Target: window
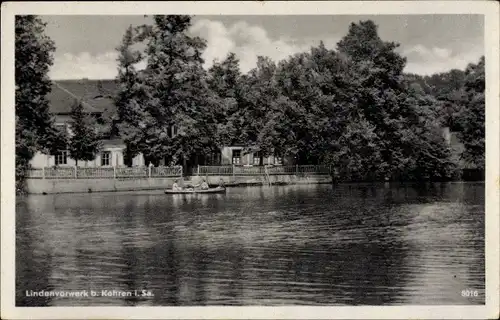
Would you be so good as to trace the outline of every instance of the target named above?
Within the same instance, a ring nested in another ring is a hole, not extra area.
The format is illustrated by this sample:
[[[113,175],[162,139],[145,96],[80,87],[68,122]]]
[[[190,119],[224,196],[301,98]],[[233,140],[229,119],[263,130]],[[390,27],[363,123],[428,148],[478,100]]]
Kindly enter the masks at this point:
[[[175,126],[170,126],[168,127],[168,131],[167,133],[170,138],[175,138],[173,137],[177,136],[178,132],[178,128]]]
[[[274,157],[274,164],[279,165],[281,165],[283,163],[283,159],[280,157]]]
[[[96,114],[98,115],[93,115],[93,119],[95,119],[95,122],[100,125],[104,125],[105,124],[105,120],[102,115],[103,114]]]
[[[233,150],[232,153],[232,164],[240,164],[241,158],[241,150]]]
[[[67,151],[63,151],[58,154],[55,155],[55,165],[66,165],[67,163],[68,154]]]
[[[260,152],[256,152],[255,154],[254,152],[253,159],[253,164],[256,165],[261,165],[260,160]]]
[[[111,152],[107,151],[101,153],[101,166],[110,166],[111,164]]]
[[[206,164],[209,165],[213,165],[214,161],[214,154],[212,153],[210,153],[205,159]]]
[[[55,127],[57,130],[63,133],[66,133],[66,124],[56,124]]]
[[[220,161],[221,155],[220,153],[210,153],[205,159],[206,164],[209,165],[220,165]]]
[[[221,163],[221,154],[220,152],[218,153],[214,153],[213,165],[220,165]]]

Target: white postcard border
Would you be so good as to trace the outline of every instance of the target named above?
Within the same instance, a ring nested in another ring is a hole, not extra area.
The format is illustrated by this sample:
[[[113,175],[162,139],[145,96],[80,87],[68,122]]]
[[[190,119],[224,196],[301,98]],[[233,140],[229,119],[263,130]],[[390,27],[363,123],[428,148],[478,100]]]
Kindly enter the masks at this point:
[[[221,319],[275,319],[403,319],[481,319],[498,318],[499,314],[499,193],[500,188],[499,159],[499,59],[499,4],[493,1],[393,1],[269,2],[262,1],[236,2],[191,2],[3,2],[2,8],[1,113],[1,227],[1,299],[1,318],[8,319],[97,319],[101,318],[114,319]],[[446,306],[336,307],[103,307],[15,307],[15,199],[14,180],[15,156],[14,129],[14,18],[15,14],[114,15],[161,14],[246,15],[278,14],[282,15],[377,14],[483,14],[485,18],[486,100],[486,216],[485,220],[486,258],[486,304],[482,306]]]

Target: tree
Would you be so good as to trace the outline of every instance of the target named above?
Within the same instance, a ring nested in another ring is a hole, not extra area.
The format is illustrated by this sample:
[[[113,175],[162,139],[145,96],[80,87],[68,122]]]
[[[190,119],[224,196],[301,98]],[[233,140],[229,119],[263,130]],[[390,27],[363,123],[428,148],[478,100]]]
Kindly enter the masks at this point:
[[[356,117],[356,111],[353,107],[354,92],[356,84],[350,70],[350,61],[343,56],[332,50],[328,50],[321,41],[320,46],[311,48],[310,52],[298,54],[281,63],[277,75],[279,83],[284,95],[296,103],[296,107],[289,109],[288,115],[293,128],[294,136],[298,138],[295,147],[295,155],[299,163],[304,164],[324,162],[325,157],[332,158],[327,154],[339,149],[338,142],[350,116]]]
[[[71,110],[71,119],[70,123],[71,127],[71,134],[68,147],[70,156],[71,158],[75,159],[77,167],[79,160],[88,161],[94,160],[100,146],[100,137],[96,127],[95,128],[93,118],[88,114],[84,113],[82,102],[75,101],[75,102]]]
[[[215,120],[217,124],[217,145],[221,147],[228,145],[241,144],[239,134],[242,128],[238,126],[238,123],[234,117],[242,103],[242,75],[239,66],[239,61],[234,53],[229,53],[226,58],[221,62],[215,62],[208,71],[208,77],[207,82],[210,89],[217,97],[219,101],[219,106],[215,111]]]
[[[277,67],[272,60],[266,57],[259,56],[257,62],[257,67],[250,71],[242,80],[242,95],[241,104],[233,122],[239,121],[240,125],[240,141],[244,142],[248,150],[246,151],[257,151],[261,153],[261,157],[268,154],[272,151],[259,142],[259,135],[266,122],[268,116],[273,110],[273,104],[278,96],[277,88],[274,82],[274,74]]]
[[[462,89],[465,82],[465,71],[454,69],[447,72],[435,74],[429,76],[405,75],[405,77],[410,86],[419,86],[423,92],[421,94],[431,96],[436,100],[435,107],[436,115],[443,126],[448,127],[453,131],[461,130],[457,121],[457,117],[463,107],[462,103],[463,99],[463,94]]]
[[[359,85],[355,93],[357,106],[361,111],[364,118],[374,127],[378,142],[377,147],[381,155],[381,162],[377,164],[380,169],[380,177],[388,177],[404,179],[424,179],[443,178],[448,175],[451,153],[439,131],[439,124],[434,122],[435,118],[431,114],[424,112],[430,108],[422,105],[423,100],[415,97],[416,91],[411,92],[406,85],[403,69],[407,61],[394,50],[399,46],[395,43],[382,41],[377,33],[377,26],[371,21],[362,21],[357,24],[351,24],[348,34],[339,42],[337,47],[339,52],[348,56],[353,61]],[[433,164],[432,168],[422,169],[423,164]]]
[[[271,155],[286,156],[295,154],[295,139],[293,131],[293,123],[289,121],[297,105],[282,93],[276,74],[278,69],[275,63],[267,57],[258,56],[257,66],[246,75],[241,78],[241,93],[237,111],[231,117],[229,121],[237,133],[238,140],[245,145],[246,152],[258,152],[260,156],[260,164],[263,165],[263,158]]]
[[[217,149],[215,142],[216,124],[213,111],[217,108],[217,98],[208,88],[206,72],[203,68],[203,60],[201,56],[206,46],[204,39],[189,36],[187,32],[191,24],[191,16],[174,15],[176,16],[154,16],[154,24],[141,26],[136,41],[146,41],[145,57],[148,65],[139,77],[134,75],[128,84],[124,77],[119,78],[121,85],[132,89],[133,97],[123,99],[127,111],[133,110],[127,117],[133,117],[133,120],[126,120],[129,129],[136,126],[140,132],[132,130],[132,134],[127,133],[130,145],[145,156],[147,162],[158,163],[160,159],[165,159],[167,163],[192,160],[196,154],[208,154]]]
[[[465,148],[463,158],[467,161],[475,165],[480,169],[484,169],[485,161],[485,60],[483,55],[477,64],[469,64],[465,72],[466,78],[463,88],[463,107],[457,116],[460,128],[459,137],[463,143]]]
[[[216,92],[221,98],[231,98],[236,99],[241,94],[241,90],[239,87],[242,74],[241,73],[239,65],[239,61],[234,53],[230,52],[222,62],[215,61],[208,71],[208,78],[207,82],[210,89]]]
[[[53,63],[54,42],[45,35],[45,25],[39,17],[31,15],[17,15],[15,19],[15,82],[16,142],[16,181],[21,183],[24,178],[26,170],[29,166],[29,162],[33,157],[36,151],[53,154],[65,148],[65,136],[54,128],[54,121],[49,111],[49,107],[46,95],[51,91],[51,82],[47,75],[50,67]]]
[[[459,139],[464,145],[465,150],[460,156],[468,163],[484,169],[484,67],[484,57],[482,57],[477,64],[469,64],[465,70],[453,70],[446,72],[424,77],[413,76],[408,76],[408,81],[413,84],[418,83],[426,87],[426,94],[436,100],[434,104],[436,116],[443,126],[449,127],[451,131],[456,132]]]
[[[380,167],[376,165],[381,163],[381,153],[377,141],[378,138],[375,133],[375,127],[361,116],[355,121],[348,121],[343,129],[338,141],[339,147],[326,153],[325,158],[325,162],[331,164],[335,171],[333,175],[336,180],[358,181],[373,180],[379,175]]]
[[[124,158],[126,164],[130,166],[133,158],[141,151],[141,142],[144,138],[143,132],[144,121],[147,116],[144,103],[149,99],[147,89],[143,82],[143,78],[140,73],[136,70],[135,65],[143,59],[141,52],[132,48],[136,42],[136,35],[132,26],[129,26],[124,35],[120,46],[115,49],[119,52],[118,63],[118,74],[117,76],[118,90],[114,98],[117,113],[112,120],[112,133],[121,136],[126,144],[126,148]]]

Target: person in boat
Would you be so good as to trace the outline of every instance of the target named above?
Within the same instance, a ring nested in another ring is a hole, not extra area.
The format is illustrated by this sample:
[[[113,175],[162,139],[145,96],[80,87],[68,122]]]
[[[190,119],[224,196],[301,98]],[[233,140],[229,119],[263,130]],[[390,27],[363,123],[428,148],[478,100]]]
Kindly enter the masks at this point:
[[[200,185],[200,189],[203,190],[208,190],[209,188],[209,186],[205,179],[203,179],[201,184]]]
[[[182,189],[183,188],[178,185],[178,180],[175,180],[173,185],[172,188],[173,191],[181,191]]]
[[[206,190],[209,189],[209,186],[205,179],[203,179],[201,183],[194,186],[194,189],[202,190]]]
[[[225,188],[224,181],[222,178],[220,178],[218,188]]]

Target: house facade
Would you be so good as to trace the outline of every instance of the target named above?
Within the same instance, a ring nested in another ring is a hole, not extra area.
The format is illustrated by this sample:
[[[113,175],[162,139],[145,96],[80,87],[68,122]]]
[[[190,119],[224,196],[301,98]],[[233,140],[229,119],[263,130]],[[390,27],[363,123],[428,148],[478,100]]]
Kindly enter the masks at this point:
[[[105,114],[114,113],[115,109],[112,97],[117,89],[115,81],[111,80],[94,81],[90,80],[66,80],[53,82],[52,89],[48,96],[50,111],[55,117],[55,124],[59,129],[71,134],[70,119],[71,107],[76,100],[81,101],[85,111],[93,115],[98,119]],[[261,158],[259,153],[246,150],[244,146],[235,145],[222,148],[220,153],[215,153],[205,158],[204,165],[225,165],[246,166],[295,164],[293,159],[287,159],[271,156]],[[102,141],[100,150],[93,161],[78,161],[78,167],[119,167],[125,165],[124,157],[125,145],[123,141],[116,137],[111,137]],[[58,166],[76,166],[76,161],[70,157],[66,150],[56,155],[49,155],[38,152],[31,161],[31,166],[35,168]],[[459,157],[463,150],[463,146],[456,140],[456,135],[447,128],[442,128],[443,135],[447,142],[453,147],[455,156]],[[148,165],[141,154],[132,159],[132,166],[144,166]],[[164,161],[160,161],[160,165],[168,165]],[[175,128],[171,128],[174,136]],[[96,126],[100,125],[96,120]]]
[[[94,160],[90,161],[86,161],[78,160],[78,167],[114,167],[124,166],[123,151],[126,148],[122,141],[118,140],[103,140],[101,149]],[[56,155],[49,155],[37,152],[31,161],[32,167],[37,168],[59,166],[57,167],[76,166],[76,161],[70,157],[68,151],[63,151]],[[142,157],[137,157],[136,161],[138,166],[140,161]]]
[[[115,112],[115,108],[112,97],[118,88],[114,80],[103,80],[99,81],[83,79],[84,80],[69,80],[53,81],[52,89],[48,96],[50,112],[55,116],[55,126],[71,136],[71,106],[77,101],[81,101],[84,111],[98,119],[105,114],[111,114]],[[71,158],[68,151],[63,151],[55,155],[50,155],[37,152],[30,163],[33,168],[54,167],[72,167],[77,165],[81,167],[119,167],[125,165],[124,155],[126,146],[122,140],[116,137],[111,137],[102,141],[100,150],[93,161],[76,161]],[[283,165],[283,159],[278,157],[267,157],[261,158],[258,152],[247,152],[243,146],[230,146],[221,148],[221,152],[210,155],[204,164],[211,165],[235,165],[239,166],[268,165]],[[144,157],[140,154],[132,159],[132,166],[146,166]],[[164,161],[160,161],[160,165],[168,165]],[[172,127],[172,135],[176,133]],[[96,120],[96,126],[100,125]]]
[[[71,118],[71,106],[77,101],[81,101],[84,111],[98,119],[106,113],[110,113],[115,111],[113,102],[111,97],[116,89],[115,81],[109,80],[101,81],[79,80],[64,80],[62,81],[54,81],[52,85],[52,89],[48,96],[50,112],[54,115],[56,128],[70,135],[72,134],[70,122]],[[57,166],[60,167],[72,167],[78,164],[79,167],[115,167],[124,166],[124,155],[125,145],[121,139],[111,137],[101,141],[101,147],[94,160],[90,161],[84,161],[80,160],[77,162],[71,158],[68,151],[63,151],[55,155],[50,155],[39,152],[36,153],[30,163],[32,167],[37,168]],[[135,166],[141,166],[145,165],[142,156],[138,156],[132,161]],[[96,121],[96,128],[100,125]]]
[[[241,165],[246,166],[253,165],[251,166],[268,165],[283,165],[283,158],[271,156],[267,157],[261,157],[259,152],[247,152],[243,146],[228,146],[221,149],[221,154],[219,162],[220,165]]]

